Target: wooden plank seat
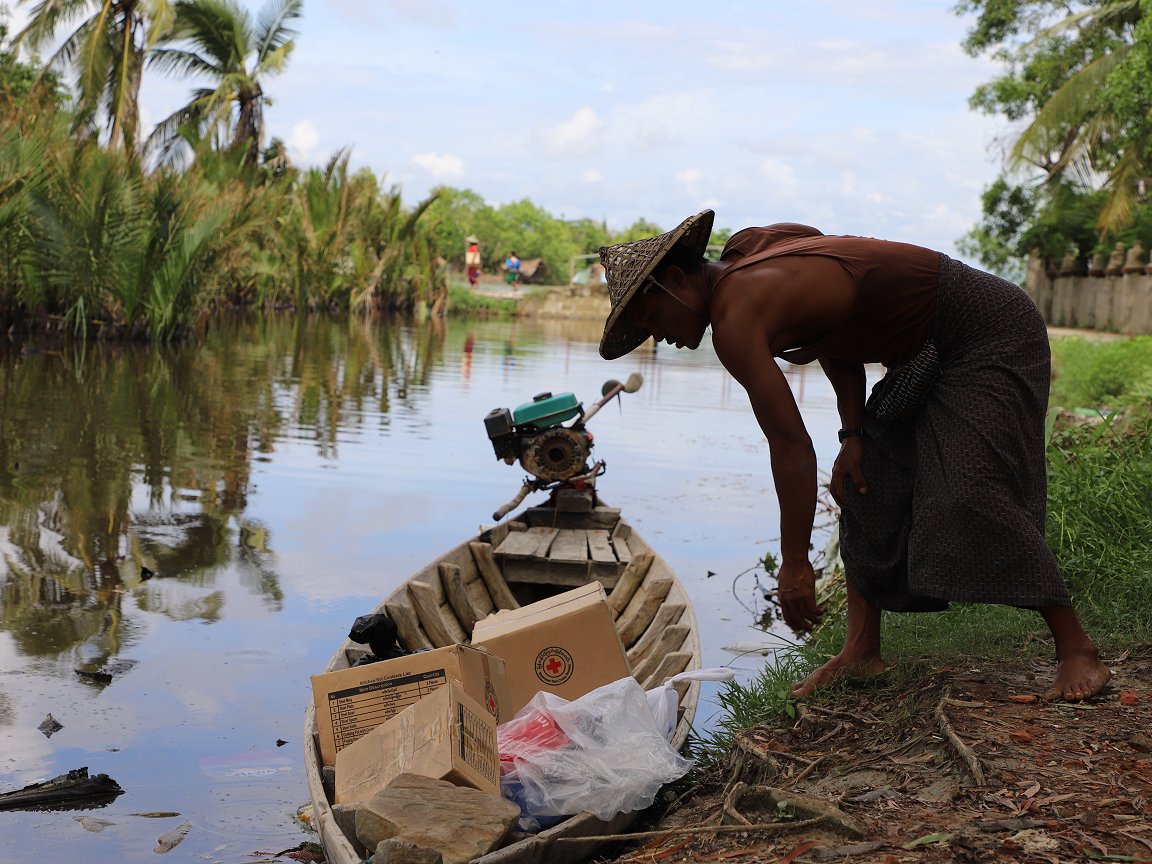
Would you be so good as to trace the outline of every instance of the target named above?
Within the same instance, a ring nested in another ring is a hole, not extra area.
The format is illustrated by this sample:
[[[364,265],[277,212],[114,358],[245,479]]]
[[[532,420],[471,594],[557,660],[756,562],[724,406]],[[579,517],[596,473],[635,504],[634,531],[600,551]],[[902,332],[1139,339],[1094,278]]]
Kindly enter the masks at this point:
[[[510,532],[493,552],[506,580],[511,583],[536,583],[577,587],[597,579],[610,591],[617,583],[627,564],[618,558],[608,528],[601,524],[597,527],[556,527],[537,524],[519,532]]]

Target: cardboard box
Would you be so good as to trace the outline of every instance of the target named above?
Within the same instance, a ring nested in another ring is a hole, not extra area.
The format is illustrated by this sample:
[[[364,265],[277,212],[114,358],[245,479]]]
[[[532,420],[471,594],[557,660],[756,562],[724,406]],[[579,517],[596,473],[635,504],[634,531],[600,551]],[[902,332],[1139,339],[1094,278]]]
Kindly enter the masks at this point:
[[[460,683],[467,694],[485,707],[498,723],[511,718],[513,714],[503,659],[468,646],[456,645],[342,670],[311,676],[320,751],[324,765],[334,765],[338,752],[450,680]]]
[[[352,803],[369,799],[401,773],[414,773],[499,795],[499,760],[495,719],[480,703],[468,696],[460,684],[451,681],[339,751],[336,758],[335,803]]]
[[[482,647],[505,660],[511,702],[510,717],[542,690],[573,700],[601,686],[632,674],[625,653],[617,633],[603,586],[598,581],[515,610],[504,610],[476,623],[472,636],[472,646]]]

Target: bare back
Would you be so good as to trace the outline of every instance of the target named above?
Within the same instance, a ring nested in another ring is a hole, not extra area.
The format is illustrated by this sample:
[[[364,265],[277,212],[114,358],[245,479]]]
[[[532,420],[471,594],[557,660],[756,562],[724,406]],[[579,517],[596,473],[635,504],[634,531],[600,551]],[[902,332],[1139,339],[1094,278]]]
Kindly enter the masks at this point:
[[[782,226],[793,230],[782,232],[772,227],[739,231],[729,242],[721,262],[727,265],[714,287],[712,315],[714,338],[726,324],[743,329],[754,323],[771,345],[773,354],[798,364],[825,359],[895,364],[915,353],[931,335],[934,323],[940,254],[924,247],[860,237],[826,236],[805,226]],[[811,233],[797,235],[796,227]]]

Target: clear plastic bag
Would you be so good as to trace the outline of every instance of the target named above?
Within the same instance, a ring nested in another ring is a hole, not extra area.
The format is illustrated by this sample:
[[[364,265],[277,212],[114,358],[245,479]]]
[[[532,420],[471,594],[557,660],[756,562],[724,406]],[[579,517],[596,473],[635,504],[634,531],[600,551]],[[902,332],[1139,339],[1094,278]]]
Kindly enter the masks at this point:
[[[729,681],[735,679],[735,671],[726,667],[712,667],[680,673],[664,680],[661,685],[646,692],[647,700],[658,727],[663,733],[666,740],[670,741],[675,733],[678,717],[679,695],[672,685],[680,681]]]
[[[673,750],[656,722],[643,690],[630,676],[604,686],[572,701],[541,691],[509,721],[497,728],[503,792],[522,807],[521,827],[532,831],[553,818],[587,811],[604,820],[651,805],[660,787],[686,774],[692,763]]]

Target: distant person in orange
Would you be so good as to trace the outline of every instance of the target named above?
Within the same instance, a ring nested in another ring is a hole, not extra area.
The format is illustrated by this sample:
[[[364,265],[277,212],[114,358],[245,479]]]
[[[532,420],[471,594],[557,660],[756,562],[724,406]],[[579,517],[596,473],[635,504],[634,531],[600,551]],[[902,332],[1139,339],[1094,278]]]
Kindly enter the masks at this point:
[[[478,283],[479,277],[481,270],[481,259],[478,244],[478,238],[470,235],[464,240],[468,244],[465,256],[465,261],[467,276],[470,288],[475,288]]]

